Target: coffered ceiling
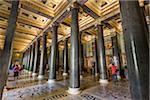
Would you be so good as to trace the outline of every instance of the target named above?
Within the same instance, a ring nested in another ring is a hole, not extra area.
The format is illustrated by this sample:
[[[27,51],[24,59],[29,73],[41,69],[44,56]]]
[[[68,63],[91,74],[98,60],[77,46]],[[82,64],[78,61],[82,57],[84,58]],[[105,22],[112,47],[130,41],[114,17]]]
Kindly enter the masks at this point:
[[[35,38],[41,35],[45,32],[48,32],[47,46],[51,45],[51,31],[48,31],[48,28],[53,25],[51,24],[56,21],[60,23],[58,30],[58,38],[59,40],[63,40],[65,38],[70,36],[71,28],[70,29],[71,21],[71,16],[69,12],[73,2],[76,1],[78,2],[80,8],[79,13],[79,25],[80,31],[85,32],[87,32],[91,34],[96,34],[96,30],[95,30],[94,26],[102,21],[105,23],[104,28],[104,30],[115,29],[118,34],[122,31],[121,24],[119,5],[119,4],[118,0],[20,0],[19,8],[19,12],[17,20],[17,24],[13,46],[14,51],[21,52],[28,48],[31,43],[35,40]],[[4,49],[3,48],[5,37],[5,33],[7,28],[9,15],[11,10],[11,0],[0,0],[0,49]],[[112,32],[109,31],[105,32],[105,36],[106,35],[111,33]],[[138,1],[143,2],[143,0]]]

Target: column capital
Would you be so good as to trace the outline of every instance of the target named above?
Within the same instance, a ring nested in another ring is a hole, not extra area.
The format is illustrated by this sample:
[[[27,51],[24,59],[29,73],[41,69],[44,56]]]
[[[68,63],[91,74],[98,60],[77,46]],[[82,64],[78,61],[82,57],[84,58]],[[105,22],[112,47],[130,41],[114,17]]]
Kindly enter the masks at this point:
[[[83,36],[81,35],[85,32],[80,32],[79,34],[81,38]]]
[[[67,11],[70,11],[71,9],[71,7],[69,7],[68,6]]]
[[[47,32],[44,32],[42,35],[42,37],[45,36],[47,36]]]
[[[36,41],[39,41],[40,39],[40,37],[36,38]]]
[[[52,26],[53,27],[58,27],[59,25],[59,23],[58,22],[54,22]]]
[[[29,49],[29,51],[32,47],[32,44],[30,44]]]
[[[35,42],[33,42],[31,46],[33,47],[35,44]]]
[[[94,37],[95,41],[97,38],[95,34]]]
[[[98,22],[94,25],[95,27],[99,26],[103,26],[102,22]]]
[[[77,2],[73,2],[73,5],[72,3],[71,8],[75,8],[79,9],[79,4]]]
[[[66,38],[62,41],[67,41],[68,43],[68,38]]]

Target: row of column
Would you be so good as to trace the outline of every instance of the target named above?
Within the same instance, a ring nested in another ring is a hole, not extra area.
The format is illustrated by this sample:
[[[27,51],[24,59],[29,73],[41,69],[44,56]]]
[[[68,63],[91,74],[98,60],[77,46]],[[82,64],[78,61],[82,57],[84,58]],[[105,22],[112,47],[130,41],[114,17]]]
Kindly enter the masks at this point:
[[[81,42],[81,33],[79,33],[78,18],[78,7],[74,7],[76,8],[72,8],[72,12],[71,35],[71,54],[70,77],[70,91],[71,91],[76,88],[76,90],[78,90],[80,86],[80,78],[82,78],[82,70],[84,65],[83,54],[83,46]],[[36,43],[33,43],[29,49],[25,53],[25,54],[24,58],[26,63],[24,63],[26,69],[30,71],[30,74],[32,71],[32,76],[36,76],[38,72],[38,68],[39,69],[39,73],[38,78],[40,80],[44,79],[45,70],[47,62],[47,58],[46,41],[46,34],[43,34],[42,38],[42,42],[41,57],[40,54],[40,38],[37,38]],[[107,71],[105,53],[105,49],[103,33],[103,25],[99,24],[95,27],[97,27],[97,39],[95,39],[95,55],[96,59],[95,70],[95,76],[100,75],[100,79],[99,82],[102,83],[108,83],[107,76]],[[49,76],[48,83],[52,83],[55,82],[56,79],[56,75],[57,59],[58,54],[57,49],[58,49],[57,42],[57,35],[58,23],[57,25],[53,25],[52,32],[52,38],[51,53],[49,57],[50,63],[48,64],[49,68]],[[64,76],[68,75],[68,40],[67,38],[64,42],[65,47],[64,50],[64,70],[63,74]],[[119,55],[117,41],[117,37],[115,36],[116,37],[112,37],[113,51],[114,56],[117,60],[116,61],[120,60],[119,59]],[[121,66],[119,65],[118,65],[116,66]],[[99,68],[99,73],[98,71]]]
[[[40,38],[37,38],[36,42],[31,45],[29,49],[26,49],[28,50],[24,53],[23,64],[25,69],[26,69],[31,72],[33,77],[34,75],[34,77],[38,75],[37,74],[39,71],[38,79],[41,80],[44,78],[45,70],[47,62],[47,54],[46,43],[47,43],[46,39],[47,41],[46,36],[48,35],[44,34],[43,33],[42,39]],[[42,40],[42,48],[40,53],[40,51],[40,39]]]
[[[145,27],[144,25],[143,18],[141,15],[141,11],[139,7],[138,1],[124,1],[120,1],[121,8],[122,20],[124,32],[126,48],[128,65],[127,65],[129,69],[129,78],[131,85],[131,91],[132,95],[135,100],[140,98],[140,100],[144,100],[148,98],[147,92],[148,88],[148,84],[144,82],[148,81],[148,67],[148,46],[147,37],[146,37],[148,32]],[[80,73],[82,76],[82,72],[81,70],[83,65],[82,58],[82,54],[81,50],[78,20],[78,15],[79,9],[75,4],[74,6],[71,10],[71,15],[72,19],[71,24],[71,54],[70,58],[71,62],[70,67],[70,75],[69,88],[68,92],[72,94],[78,94],[80,91]],[[103,33],[103,29],[102,25],[98,24],[97,27],[97,34],[96,49],[95,55],[96,59],[96,69],[100,68],[99,69],[100,81],[102,83],[108,83],[107,76],[106,60],[105,55],[105,50]],[[58,26],[53,26],[52,38],[51,53],[49,67],[49,78],[48,82],[51,83],[55,82],[56,78],[56,71],[57,47],[57,30]],[[43,35],[43,41],[41,55],[39,74],[39,79],[43,77],[44,73],[46,58],[46,35]],[[32,66],[33,61],[32,59],[28,60],[30,59],[28,58],[33,58],[32,50],[35,50],[30,48],[26,53],[29,54],[24,57],[25,61],[28,61],[26,68],[31,70],[32,72],[31,64]],[[64,62],[64,71],[63,75],[67,75],[68,63],[68,58],[67,39],[65,42],[65,46],[64,55],[65,53]],[[119,56],[118,45],[117,47],[116,37],[112,37],[113,49],[113,53],[115,57],[114,59],[120,59]],[[120,60],[116,63],[119,67],[120,65]],[[37,67],[37,63],[35,64],[36,61],[34,61],[34,65]],[[35,57],[37,57],[37,54],[35,54]],[[96,72],[98,73],[97,69]]]
[[[11,1],[12,5],[11,7],[11,11],[9,15],[8,23],[6,31],[5,36],[4,46],[2,51],[0,55],[0,100],[2,99],[2,97],[4,86],[6,86],[7,79],[8,73],[8,69],[11,65],[11,61],[13,49],[13,42],[15,33],[17,18],[18,14],[19,2],[18,0],[14,1]]]
[[[70,79],[69,92],[75,94],[76,94],[79,92],[80,86],[80,77],[82,77],[82,68],[84,63],[83,60],[83,47],[81,43],[81,35],[79,34],[78,15],[79,8],[76,5],[75,7],[71,9],[72,20],[71,25],[71,45],[70,68]],[[46,40],[46,34],[43,34],[42,39],[42,44],[41,57],[40,57],[39,56],[40,52],[39,51],[40,44],[39,43],[40,39],[37,39],[36,43],[33,44],[25,53],[24,60],[25,68],[29,70],[30,72],[34,72],[32,74],[34,77],[37,73],[38,65],[39,65],[39,72],[38,79],[43,79],[46,66],[47,59]],[[103,32],[103,26],[101,25],[97,25],[98,32],[98,36],[97,43],[98,44],[97,49],[97,54],[96,52],[97,58],[97,67],[99,67],[100,71],[100,82],[105,83],[107,83],[107,73],[105,55],[105,50]],[[48,64],[49,66],[49,76],[48,83],[52,83],[55,82],[56,78],[56,72],[57,54],[57,33],[58,25],[53,25],[52,32],[52,41],[50,59],[49,57],[50,63]],[[64,59],[64,70],[63,75],[67,75],[68,73],[68,40],[65,40]],[[39,58],[40,58],[40,63],[40,64],[39,63]]]
[[[149,98],[149,82],[148,84],[149,78],[149,46],[148,39],[149,33],[147,27],[146,29],[145,19],[140,9],[140,8],[139,4],[137,0],[130,1],[120,0],[120,5],[122,20],[123,29],[125,40],[125,44],[127,59],[127,64],[129,71],[129,77],[131,89],[131,93],[133,100],[148,100]],[[12,46],[15,31],[19,5],[19,1],[12,1],[12,7],[8,22],[8,25],[6,33],[5,38],[4,48],[2,52],[2,55],[0,55],[0,80],[1,84],[0,87],[0,100],[2,97],[2,93],[6,82],[7,76],[8,66],[9,68],[12,54],[12,50],[13,44]],[[70,74],[70,78],[69,93],[74,94],[80,93],[79,92],[80,87],[79,72],[80,68],[79,59],[79,39],[78,12],[78,7],[74,6],[71,10],[72,21],[71,24],[71,59]],[[98,61],[97,64],[100,69],[100,82],[107,82],[106,67],[105,55],[104,40],[103,35],[102,26],[98,25],[97,27],[98,27],[97,58]],[[34,50],[38,53],[33,54],[34,48],[34,46],[30,48],[25,52],[23,62],[24,60],[25,68],[31,71],[34,70],[36,74],[36,68],[38,64],[39,66],[39,46],[37,46],[38,42],[36,44],[37,48]],[[39,78],[44,72],[45,66],[45,62],[47,62],[46,55],[46,35],[44,34],[42,38],[42,46],[40,61]],[[53,72],[50,72],[50,76],[49,79],[54,81],[49,81],[53,83],[56,78],[56,62],[55,57],[51,57],[51,63],[49,64],[50,70],[53,70]],[[57,30],[55,27],[53,30],[53,37],[52,42],[53,40],[52,46],[53,50],[51,50],[51,55],[56,56],[57,55],[56,51],[55,51],[57,47]],[[34,66],[34,68],[30,67]]]

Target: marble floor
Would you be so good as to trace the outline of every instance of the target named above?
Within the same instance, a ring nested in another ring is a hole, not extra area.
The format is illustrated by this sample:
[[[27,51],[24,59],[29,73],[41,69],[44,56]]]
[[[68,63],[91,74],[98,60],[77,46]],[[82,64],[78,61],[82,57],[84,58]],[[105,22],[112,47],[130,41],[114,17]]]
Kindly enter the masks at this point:
[[[3,94],[3,99],[1,100],[131,100],[129,85],[128,81],[123,80],[123,81],[114,82],[110,82],[107,85],[101,84],[95,78],[90,76],[86,77],[85,77],[80,81],[81,89],[81,93],[77,95],[69,95],[67,91],[69,82],[67,78],[66,80],[62,78],[61,78],[56,82],[53,84],[48,84],[46,79],[42,81],[38,81],[37,79],[33,80],[29,75],[27,72],[23,72],[19,79],[14,81],[12,78],[13,78],[10,74],[8,80],[8,81]]]

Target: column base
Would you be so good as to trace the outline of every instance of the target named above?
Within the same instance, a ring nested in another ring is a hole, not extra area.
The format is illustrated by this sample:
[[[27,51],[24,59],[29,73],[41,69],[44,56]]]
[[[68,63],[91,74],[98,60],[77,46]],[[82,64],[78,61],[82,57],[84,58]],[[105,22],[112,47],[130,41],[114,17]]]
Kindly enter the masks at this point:
[[[48,83],[51,84],[56,82],[56,80],[54,79],[48,79]]]
[[[121,76],[119,75],[117,75],[117,80],[120,80],[121,78]]]
[[[30,71],[27,73],[31,74],[33,72]]]
[[[32,73],[32,77],[33,77],[37,76],[37,73]]]
[[[36,76],[32,76],[32,80],[37,80],[37,77]]]
[[[30,70],[29,72],[29,76],[32,76],[32,72]]]
[[[101,79],[100,78],[99,83],[108,84],[108,80],[106,79]]]
[[[63,73],[63,76],[67,76],[69,74],[67,73]]]
[[[38,80],[43,80],[44,79],[44,75],[39,75],[38,78]]]
[[[69,90],[67,90],[68,93],[73,95],[77,95],[77,94],[81,93],[80,88],[69,88]]]
[[[100,73],[95,73],[95,77],[97,77],[99,74]]]
[[[83,79],[83,75],[80,75],[80,79]]]
[[[28,70],[24,69],[25,72],[28,72]]]
[[[29,70],[25,69],[26,72],[29,72]]]

